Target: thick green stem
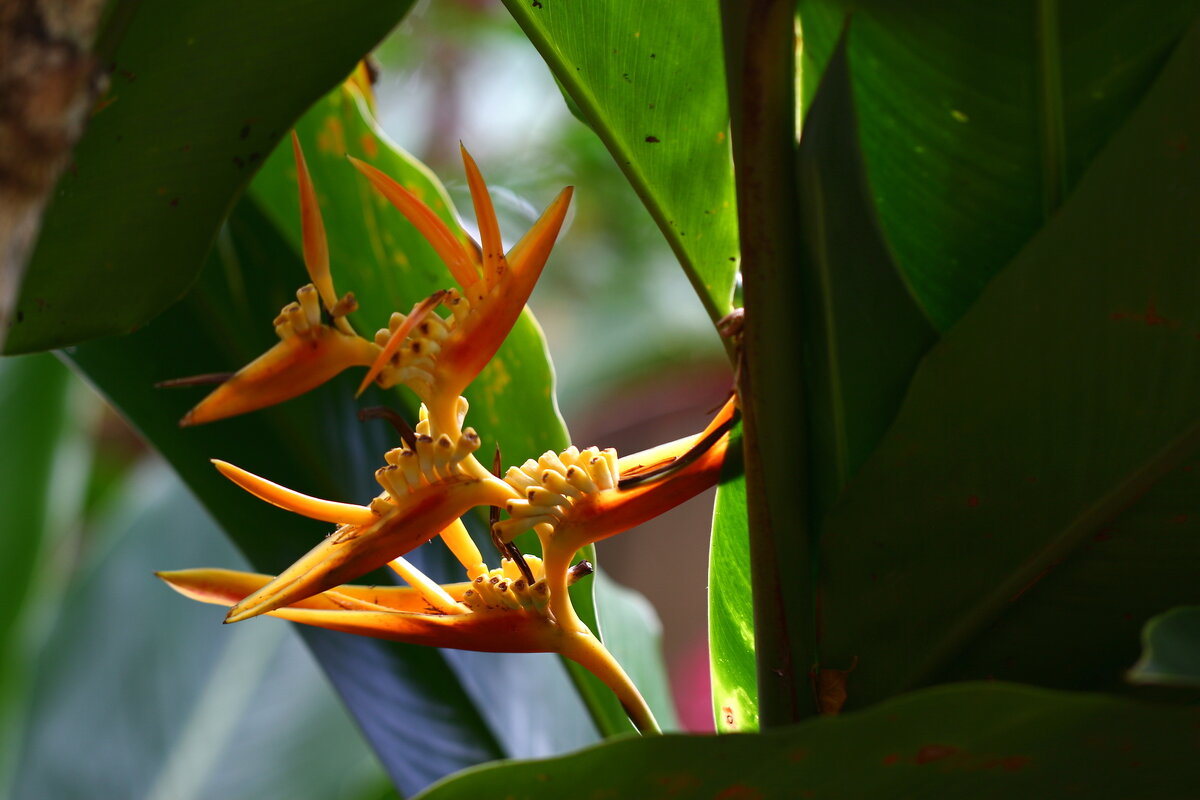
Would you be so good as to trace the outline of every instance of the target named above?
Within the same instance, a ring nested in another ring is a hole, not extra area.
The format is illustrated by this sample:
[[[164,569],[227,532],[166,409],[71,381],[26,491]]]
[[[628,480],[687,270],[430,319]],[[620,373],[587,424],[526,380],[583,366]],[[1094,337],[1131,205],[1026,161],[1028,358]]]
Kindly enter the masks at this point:
[[[795,184],[794,3],[777,0],[721,0],[738,196],[745,320],[740,382],[744,419],[744,440],[761,726],[783,726],[816,713],[809,675],[816,658],[813,577],[808,516],[809,480],[806,467],[806,421],[801,374],[803,349],[797,222],[799,218]]]

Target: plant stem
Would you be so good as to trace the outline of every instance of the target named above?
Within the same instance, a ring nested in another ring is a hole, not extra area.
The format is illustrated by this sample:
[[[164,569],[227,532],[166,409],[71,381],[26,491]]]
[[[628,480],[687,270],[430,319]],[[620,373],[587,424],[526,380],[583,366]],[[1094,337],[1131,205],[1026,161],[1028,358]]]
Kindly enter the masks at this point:
[[[1044,218],[1049,219],[1062,203],[1067,193],[1065,129],[1062,86],[1060,33],[1058,21],[1058,0],[1037,0],[1036,30],[1039,66],[1039,90],[1042,149],[1042,197]]]
[[[758,672],[760,724],[765,728],[789,724],[816,712],[808,675],[815,660],[814,587],[809,527],[809,478],[806,465],[806,417],[801,373],[803,350],[797,221],[794,73],[795,54],[794,3],[777,0],[721,0],[737,185],[745,314],[745,325],[739,387],[743,408],[748,515]]]

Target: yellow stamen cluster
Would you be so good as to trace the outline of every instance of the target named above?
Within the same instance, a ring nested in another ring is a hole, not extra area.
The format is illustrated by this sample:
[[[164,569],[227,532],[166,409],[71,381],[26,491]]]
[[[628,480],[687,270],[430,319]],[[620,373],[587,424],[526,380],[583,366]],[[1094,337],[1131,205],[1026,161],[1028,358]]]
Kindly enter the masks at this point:
[[[526,555],[524,559],[534,579],[532,586],[512,560],[502,559],[500,567],[475,577],[470,588],[463,595],[462,603],[475,613],[486,610],[532,611],[542,616],[549,617],[550,592],[546,584],[542,560],[536,556]]]
[[[296,294],[297,300],[283,307],[273,323],[276,333],[282,341],[292,336],[312,336],[324,326],[321,317],[321,300],[317,290],[313,284],[309,283],[299,289]],[[357,302],[352,293],[347,293],[335,305],[331,316],[338,320],[357,309]]]
[[[426,402],[432,397],[438,355],[447,336],[469,316],[471,306],[467,298],[454,289],[445,290],[439,304],[450,311],[449,317],[441,317],[431,311],[410,331],[384,368],[380,372],[378,383],[384,389],[400,384],[407,386]],[[393,311],[387,327],[379,329],[375,335],[375,343],[381,348],[386,346],[393,335],[407,321],[408,315]]]
[[[423,405],[420,413],[422,418],[415,430],[415,439],[411,448],[407,442],[384,453],[387,464],[374,472],[376,479],[385,491],[371,502],[370,508],[382,517],[396,505],[396,499],[403,497],[418,489],[455,476],[473,477],[478,475],[480,468],[473,455],[482,442],[474,428],[457,431],[433,433]],[[467,400],[460,396],[458,406],[458,420],[460,428],[467,410]]]
[[[495,529],[502,540],[508,542],[521,533],[541,525],[553,526],[562,519],[574,501],[588,493],[615,489],[620,479],[618,456],[612,447],[602,450],[592,447],[581,451],[573,446],[557,454],[549,450],[537,460],[528,460],[520,467],[510,467],[503,479],[526,499],[509,500],[505,507],[511,518],[496,524]]]

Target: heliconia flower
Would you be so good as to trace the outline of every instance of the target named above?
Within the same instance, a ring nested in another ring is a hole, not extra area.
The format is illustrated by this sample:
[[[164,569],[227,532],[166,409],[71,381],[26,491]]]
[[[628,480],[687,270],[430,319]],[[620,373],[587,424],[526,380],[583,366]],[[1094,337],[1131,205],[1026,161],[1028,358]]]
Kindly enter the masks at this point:
[[[504,504],[510,518],[496,523],[493,529],[502,542],[509,542],[522,532],[533,529],[539,537],[552,596],[552,609],[561,620],[572,613],[562,580],[570,563],[580,548],[629,530],[665,512],[717,483],[737,411],[735,397],[730,398],[702,433],[622,458],[613,450],[580,449],[572,447],[558,454],[551,451],[506,472],[504,479],[521,496]]]
[[[198,425],[275,404],[313,389],[351,366],[370,367],[358,391],[377,380],[385,389],[401,383],[411,388],[428,408],[434,433],[452,432],[458,398],[496,352],[518,318],[548,258],[568,209],[573,188],[564,188],[527,234],[505,255],[491,199],[477,166],[464,147],[462,153],[483,244],[479,245],[453,231],[417,197],[381,171],[354,158],[349,159],[394,206],[402,212],[435,249],[461,288],[439,291],[414,306],[409,314],[394,313],[372,342],[356,334],[345,316],[357,308],[353,295],[338,298],[333,288],[326,237],[315,193],[297,138],[292,134],[300,194],[305,263],[312,282],[297,292],[297,302],[285,307],[275,321],[280,343],[235,374],[184,416],[181,425]],[[333,323],[323,323],[318,297]],[[440,306],[449,312],[444,318],[435,312]]]
[[[259,498],[293,512],[339,526],[284,572],[230,609],[227,621],[235,622],[277,609],[357,578],[396,559],[440,534],[456,554],[470,553],[474,547],[458,519],[475,506],[499,506],[520,495],[508,484],[489,473],[473,456],[481,441],[471,427],[454,436],[445,432],[431,437],[428,418],[418,424],[413,442],[390,450],[385,456],[386,464],[374,473],[384,491],[366,506],[317,499],[285,488],[225,462],[213,460],[222,474]],[[482,568],[483,560],[474,549],[474,556],[461,555],[468,569]],[[464,398],[459,407],[458,428],[467,409]]]
[[[487,652],[552,652],[574,660],[596,675],[615,693],[637,728],[644,733],[659,732],[658,724],[643,697],[616,660],[587,628],[562,624],[550,608],[551,592],[540,558],[525,555],[522,568],[507,558],[494,570],[467,568],[471,581],[445,585],[435,584],[406,562],[394,566],[410,586],[344,586],[316,594],[267,613],[292,621],[339,631],[414,644]],[[218,569],[195,569],[157,573],[166,583],[185,596],[203,602],[225,605],[253,596],[272,581],[272,576]],[[573,570],[564,576],[565,584],[591,569]]]
[[[376,341],[383,349],[359,387],[360,393],[374,379],[385,388],[401,382],[411,388],[428,408],[434,431],[450,431],[457,398],[493,357],[521,313],[543,269],[569,207],[573,187],[565,187],[525,236],[505,254],[491,198],[476,164],[463,146],[461,150],[482,242],[478,250],[471,247],[408,190],[377,169],[352,157],[351,161],[383,196],[405,215],[435,249],[462,289],[441,292],[414,308],[412,315],[393,314],[388,328],[377,332]],[[438,304],[451,312],[445,319],[432,312]]]
[[[276,404],[310,391],[349,367],[371,365],[379,355],[380,347],[355,333],[345,316],[358,308],[353,294],[337,297],[332,281],[326,236],[315,192],[298,139],[293,131],[293,150],[297,168],[302,222],[304,261],[312,282],[297,291],[297,301],[284,307],[273,323],[280,342],[229,378],[184,416],[180,424],[186,426],[206,423]],[[322,304],[332,320],[332,325],[323,323],[321,315]]]
[[[491,475],[472,457],[479,438],[467,427],[457,443],[446,432],[431,438],[428,417],[417,426],[414,443],[390,451],[376,476],[385,491],[367,507],[321,500],[296,493],[219,461],[216,466],[228,477],[258,497],[295,512],[340,525],[337,530],[280,575],[275,577],[215,570],[162,573],[164,579],[183,594],[209,603],[232,604],[225,622],[236,622],[264,614],[357,634],[460,649],[505,652],[553,652],[575,660],[597,675],[616,693],[640,731],[658,730],[651,713],[630,679],[574,611],[568,588],[577,572],[571,565],[580,548],[638,525],[713,485],[719,475],[736,411],[732,398],[702,433],[621,459],[611,450],[569,448],[509,470],[502,480]],[[504,546],[524,530],[535,530],[542,544],[544,560],[530,556],[502,559],[501,567],[490,571],[459,518],[476,504],[506,508],[511,518],[494,524],[494,534]],[[438,586],[401,557],[411,549],[439,534],[468,573],[469,583]],[[409,588],[359,587],[343,585],[387,563],[409,584]],[[467,409],[462,400],[454,428],[460,428]]]

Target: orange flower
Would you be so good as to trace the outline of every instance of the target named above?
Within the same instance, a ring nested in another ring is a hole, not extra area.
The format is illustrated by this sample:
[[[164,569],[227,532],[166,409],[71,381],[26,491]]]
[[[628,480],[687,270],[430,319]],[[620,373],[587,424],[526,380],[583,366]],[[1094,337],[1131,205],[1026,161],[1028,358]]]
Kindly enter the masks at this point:
[[[470,453],[479,443],[473,429],[464,430],[457,446],[446,432],[430,438],[428,418],[419,423],[415,445],[393,449],[376,475],[385,491],[367,507],[319,500],[280,487],[223,462],[215,462],[222,473],[258,497],[303,515],[340,524],[337,530],[277,577],[213,570],[194,570],[160,574],[169,584],[189,597],[207,602],[233,604],[225,620],[233,623],[266,613],[298,622],[364,635],[451,648],[506,652],[553,652],[575,660],[597,675],[616,693],[640,731],[657,731],[653,716],[625,672],[579,618],[567,590],[576,572],[571,565],[580,547],[627,530],[683,502],[717,481],[736,409],[732,398],[703,433],[622,459],[611,450],[572,448],[508,470],[503,481],[483,471]],[[544,557],[504,558],[500,568],[489,570],[459,518],[476,505],[505,507],[511,517],[494,525],[496,540],[505,544],[530,528],[540,537]],[[402,558],[403,554],[439,534],[466,569],[470,582],[439,587]],[[341,585],[388,562],[412,588],[353,587]]]
[[[490,195],[475,163],[464,146],[461,150],[483,246],[471,249],[415,196],[376,168],[352,158],[352,163],[367,177],[374,187],[412,222],[436,250],[462,288],[434,294],[407,316],[394,313],[388,329],[378,331],[375,342],[383,348],[359,388],[360,393],[374,379],[385,388],[402,382],[414,391],[427,407],[434,432],[452,431],[457,399],[498,350],[523,309],[543,269],[566,214],[574,189],[566,187],[544,212],[527,234],[505,255]],[[444,319],[430,312],[437,304],[446,307],[451,315]]]
[[[551,610],[551,590],[540,559],[526,555],[521,566],[505,558],[498,569],[467,569],[473,580],[442,586],[434,583],[401,558],[391,564],[411,586],[341,586],[265,612],[295,622],[349,633],[416,644],[488,652],[550,652],[572,659],[597,676],[616,694],[637,728],[646,733],[659,731],[654,715],[622,667],[586,627],[563,626]],[[158,573],[159,577],[183,595],[202,602],[226,605],[255,595],[272,582],[271,576],[217,569],[196,569]],[[564,576],[566,583],[591,569],[572,571]]]
[[[208,569],[159,574],[174,588],[196,600],[230,605],[226,623],[266,614],[351,633],[451,648],[504,652],[554,652],[583,664],[615,692],[640,731],[659,730],[639,690],[575,612],[568,589],[579,568],[571,565],[581,547],[635,527],[716,483],[736,411],[732,398],[701,434],[622,459],[610,450],[568,448],[494,476],[475,457],[481,438],[464,424],[468,402],[460,395],[495,354],[524,307],[565,218],[572,191],[565,188],[524,238],[505,254],[492,204],[479,170],[464,148],[462,153],[483,244],[472,247],[407,190],[372,166],[351,161],[429,240],[461,288],[437,291],[406,314],[395,313],[372,343],[356,334],[345,316],[356,306],[352,296],[337,297],[331,278],[323,224],[299,143],[292,137],[300,186],[305,262],[312,280],[275,321],[281,342],[223,384],[184,418],[183,424],[196,424],[274,404],[313,388],[349,366],[370,365],[360,390],[374,380],[385,388],[403,383],[422,400],[420,422],[375,474],[383,491],[366,506],[320,499],[289,490],[225,462],[213,461],[225,476],[267,502],[338,527],[277,577]],[[467,571],[468,583],[437,585],[403,558],[405,553],[439,536]],[[509,518],[494,522],[491,535],[502,556],[500,568],[489,569],[460,518],[480,505],[506,511]],[[380,588],[344,585],[388,563],[409,586]],[[512,539],[530,529],[540,538],[543,557],[521,556]]]
[[[737,409],[732,396],[702,433],[623,458],[610,449],[601,451],[591,448],[581,451],[572,447],[558,454],[548,452],[506,472],[505,481],[522,496],[504,504],[510,518],[494,525],[499,540],[507,543],[524,531],[534,529],[540,541],[553,600],[552,608],[562,620],[574,614],[562,579],[574,555],[585,546],[629,530],[665,512],[717,483]]]
[[[375,471],[376,479],[384,490],[366,506],[322,500],[298,493],[221,461],[213,461],[222,474],[261,499],[301,515],[339,525],[336,530],[277,577],[232,608],[227,621],[234,622],[277,609],[359,577],[390,562],[440,534],[471,571],[483,568],[483,562],[458,518],[476,506],[501,505],[518,496],[513,488],[484,469],[473,455],[481,440],[471,427],[452,438],[450,434],[429,435],[429,421],[425,418],[417,427],[414,440],[385,454],[386,465]]]
[[[286,305],[274,322],[281,341],[226,381],[184,416],[181,425],[197,425],[273,405],[308,391],[353,365],[370,367],[359,392],[375,379],[385,388],[402,383],[410,387],[428,407],[434,433],[452,432],[459,396],[498,349],[519,316],[547,260],[569,206],[573,188],[564,189],[525,236],[505,255],[491,200],[475,162],[463,147],[462,154],[483,243],[472,247],[414,195],[376,168],[355,159],[350,161],[400,210],[436,250],[461,288],[442,290],[416,305],[408,315],[396,313],[371,342],[355,333],[346,316],[358,307],[351,293],[339,299],[333,287],[324,227],[312,182],[298,140],[293,132],[300,198],[305,263],[312,282],[297,292],[297,302]],[[321,320],[321,303],[332,322]],[[446,318],[436,314],[438,306],[448,310]]]
[[[181,426],[198,425],[280,403],[315,388],[350,366],[370,365],[378,355],[378,346],[357,335],[345,316],[358,308],[352,293],[338,298],[332,283],[326,237],[314,189],[298,139],[293,131],[292,140],[298,175],[305,265],[312,281],[297,291],[297,301],[284,307],[274,321],[275,329],[281,341],[228,379],[186,414],[180,422]],[[320,317],[322,303],[334,324],[325,324]]]

